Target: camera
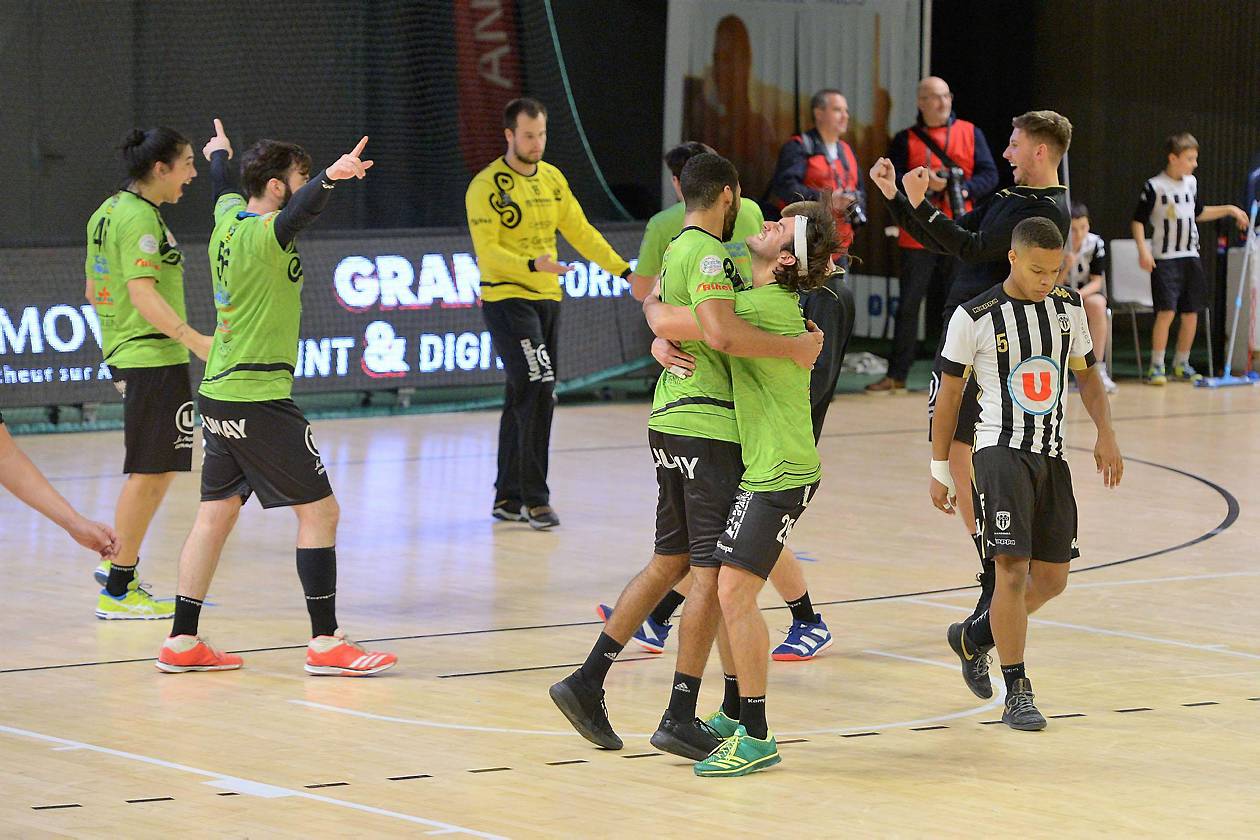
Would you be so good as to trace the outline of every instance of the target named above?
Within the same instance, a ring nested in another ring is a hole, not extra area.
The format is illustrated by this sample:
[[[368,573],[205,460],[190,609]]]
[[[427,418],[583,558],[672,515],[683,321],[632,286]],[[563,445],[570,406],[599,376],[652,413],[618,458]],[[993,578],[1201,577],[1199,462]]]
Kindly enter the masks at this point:
[[[957,166],[939,170],[935,175],[947,181],[946,191],[953,218],[957,218],[965,212],[965,200],[962,189],[962,185],[965,180],[964,170]]]
[[[859,196],[855,193],[845,193],[846,196],[852,196],[853,201],[845,211],[846,220],[855,227],[864,225],[868,223],[868,219],[860,202]]]

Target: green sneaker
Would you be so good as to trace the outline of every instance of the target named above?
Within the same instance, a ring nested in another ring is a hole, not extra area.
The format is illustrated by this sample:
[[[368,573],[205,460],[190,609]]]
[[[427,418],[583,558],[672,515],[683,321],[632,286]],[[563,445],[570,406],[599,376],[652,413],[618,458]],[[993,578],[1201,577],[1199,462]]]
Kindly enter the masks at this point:
[[[710,756],[694,765],[694,775],[704,777],[723,777],[742,776],[766,769],[781,762],[773,732],[768,734],[766,740],[757,739],[748,735],[741,724],[732,736],[723,740]]]
[[[94,580],[103,588],[107,585],[111,567],[110,561],[102,561],[94,571]],[[132,590],[140,588],[149,589],[149,584],[142,582],[137,574],[133,578],[128,588]]]
[[[1165,370],[1162,366],[1158,367],[1151,366],[1147,371],[1146,383],[1149,385],[1161,386],[1166,385],[1167,381]]]
[[[1173,373],[1173,378],[1175,381],[1194,382],[1204,378],[1188,363],[1183,365],[1179,364],[1174,364]]]
[[[703,722],[712,729],[719,739],[725,739],[734,735],[739,727],[739,721],[726,716],[722,709],[720,709],[703,720]]]
[[[155,601],[145,589],[136,588],[128,590],[123,596],[115,597],[102,589],[99,596],[96,617],[105,620],[151,620],[172,619],[174,615],[174,604]]]

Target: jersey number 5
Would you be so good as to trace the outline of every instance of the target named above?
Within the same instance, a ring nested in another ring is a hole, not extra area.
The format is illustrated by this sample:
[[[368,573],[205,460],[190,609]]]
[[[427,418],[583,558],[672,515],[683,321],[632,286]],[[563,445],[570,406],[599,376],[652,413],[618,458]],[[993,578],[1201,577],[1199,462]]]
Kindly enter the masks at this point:
[[[1002,353],[1008,352],[1008,341],[1005,333],[999,333],[996,337],[996,346],[997,352]]]

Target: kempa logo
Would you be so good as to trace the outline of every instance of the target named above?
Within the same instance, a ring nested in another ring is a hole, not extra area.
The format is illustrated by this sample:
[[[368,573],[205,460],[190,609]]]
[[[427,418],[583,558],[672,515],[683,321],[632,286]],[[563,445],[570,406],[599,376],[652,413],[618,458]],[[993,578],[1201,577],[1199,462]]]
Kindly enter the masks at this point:
[[[1011,523],[1011,514],[1007,511],[998,511],[995,515],[995,524],[999,532],[1006,532],[1009,530]]]
[[[699,457],[690,458],[670,456],[664,449],[652,448],[655,466],[666,469],[677,469],[690,479],[694,480]]]
[[[206,429],[219,436],[232,439],[246,439],[247,435],[245,429],[246,419],[230,420],[220,420],[207,416],[203,416],[203,423]]]

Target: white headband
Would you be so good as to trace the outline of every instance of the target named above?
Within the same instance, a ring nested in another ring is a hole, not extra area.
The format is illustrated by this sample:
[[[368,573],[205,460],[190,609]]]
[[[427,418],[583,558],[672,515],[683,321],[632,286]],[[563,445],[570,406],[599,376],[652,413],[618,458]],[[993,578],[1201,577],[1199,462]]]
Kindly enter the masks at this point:
[[[806,232],[808,221],[804,215],[795,215],[794,220],[794,254],[798,262],[798,273],[804,275],[808,273]]]

